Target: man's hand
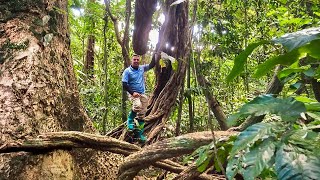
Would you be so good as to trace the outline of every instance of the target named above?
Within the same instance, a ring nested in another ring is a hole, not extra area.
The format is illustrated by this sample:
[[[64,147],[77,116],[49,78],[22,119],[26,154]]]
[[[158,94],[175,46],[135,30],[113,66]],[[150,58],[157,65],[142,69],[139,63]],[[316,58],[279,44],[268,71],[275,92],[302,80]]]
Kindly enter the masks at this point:
[[[137,98],[141,96],[142,95],[136,92],[135,92],[131,95],[135,98]]]

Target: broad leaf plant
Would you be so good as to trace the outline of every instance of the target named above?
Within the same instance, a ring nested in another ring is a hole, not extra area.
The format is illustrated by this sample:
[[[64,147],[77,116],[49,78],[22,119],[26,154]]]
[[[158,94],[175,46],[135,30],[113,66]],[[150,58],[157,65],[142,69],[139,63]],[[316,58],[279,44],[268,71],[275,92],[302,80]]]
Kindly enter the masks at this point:
[[[216,147],[220,148],[215,157],[212,145],[202,147],[186,159],[197,158],[196,164],[200,172],[204,172],[209,164],[210,160],[216,157],[223,163],[227,162],[226,175],[227,179],[233,179],[237,176],[241,175],[244,179],[268,178],[285,180],[288,179],[320,179],[320,103],[314,99],[302,95],[298,96],[293,94],[284,98],[278,98],[270,94],[266,94],[257,97],[242,106],[237,113],[231,115],[228,119],[229,126],[233,126],[247,118],[255,116],[264,116],[264,121],[250,126],[233,139],[232,138],[225,142],[216,142]],[[320,28],[311,28],[300,31],[286,34],[280,37],[269,40],[265,40],[251,44],[241,53],[235,59],[234,66],[227,78],[227,82],[231,81],[243,71],[248,57],[258,46],[265,44],[270,44],[274,46],[282,45],[283,48],[282,53],[267,60],[263,63],[257,66],[254,76],[258,78],[270,72],[277,65],[281,64],[285,68],[278,74],[278,78],[284,83],[290,83],[294,79],[299,79],[301,73],[311,78],[320,79],[320,73],[319,65],[320,55]],[[214,163],[215,171],[220,172],[219,166]],[[297,86],[296,82],[290,86]]]

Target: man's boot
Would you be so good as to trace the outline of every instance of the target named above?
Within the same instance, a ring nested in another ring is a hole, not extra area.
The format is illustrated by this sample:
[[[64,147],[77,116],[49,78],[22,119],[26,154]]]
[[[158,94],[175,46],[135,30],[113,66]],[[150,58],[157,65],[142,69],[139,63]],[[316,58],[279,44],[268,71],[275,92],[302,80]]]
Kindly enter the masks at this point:
[[[139,140],[141,143],[145,143],[147,139],[143,134],[144,132],[144,127],[145,123],[144,120],[142,120],[138,119],[139,125],[138,132],[138,136]]]
[[[128,131],[133,131],[134,129],[134,119],[136,116],[136,112],[135,112],[131,110],[129,113],[127,121],[127,125]]]

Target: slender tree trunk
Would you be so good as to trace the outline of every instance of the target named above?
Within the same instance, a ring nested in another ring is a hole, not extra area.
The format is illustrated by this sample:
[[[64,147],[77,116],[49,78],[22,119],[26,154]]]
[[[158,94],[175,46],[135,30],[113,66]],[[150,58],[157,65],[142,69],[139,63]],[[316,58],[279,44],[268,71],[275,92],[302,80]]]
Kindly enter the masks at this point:
[[[188,93],[187,97],[188,101],[189,115],[189,132],[193,132],[194,130],[194,115],[193,111],[194,112],[191,93],[192,92]],[[188,60],[187,71],[187,87],[190,91],[191,85],[190,81],[191,79],[191,69],[190,65],[191,59],[189,56]]]
[[[244,39],[244,47],[247,47],[248,43],[248,37],[249,39],[248,35],[249,37],[248,28],[248,15],[247,10],[248,4],[248,0],[244,0],[244,17],[245,25],[245,29],[244,34],[245,32]],[[245,73],[243,77],[244,81],[244,85],[245,87],[246,93],[249,93],[249,77],[248,77],[249,75],[247,66],[245,66],[245,70],[244,74]]]
[[[209,90],[210,88],[208,85],[209,83],[203,76],[200,72],[199,66],[198,62],[199,63],[201,52],[199,52],[197,57],[198,57],[196,61],[195,62],[195,69],[197,77],[199,84],[202,88],[207,101],[210,107],[210,109],[214,114],[216,118],[221,129],[222,130],[227,130],[228,128],[226,122],[226,116],[223,111],[219,103]]]
[[[94,63],[95,49],[94,51],[95,43],[95,36],[93,32],[95,27],[95,21],[92,14],[94,13],[89,10],[88,13],[88,14],[90,21],[90,33],[88,36],[86,53],[86,57],[84,67],[84,71],[88,78],[92,79],[94,74]],[[88,6],[93,3],[95,3],[95,0],[90,0],[87,5]]]
[[[183,84],[179,94],[179,98],[178,113],[176,122],[175,135],[175,136],[179,136],[180,135],[181,127],[180,129],[181,124],[182,112],[184,97],[184,86]]]
[[[106,134],[106,125],[108,121],[108,86],[108,61],[107,42],[106,33],[108,25],[108,18],[107,14],[105,14],[104,21],[103,35],[104,37],[104,58],[103,62],[104,66],[105,80],[104,86],[105,108],[106,106],[105,111],[102,124],[103,134]]]
[[[110,7],[110,0],[105,0],[106,7],[106,11],[108,14],[114,25],[115,35],[116,33],[116,38],[121,47],[122,54],[124,61],[123,66],[124,64],[124,69],[130,65],[129,46],[129,29],[130,25],[131,9],[131,0],[126,0],[125,24],[125,28],[123,37],[122,39],[118,28],[118,19],[112,13]],[[122,98],[121,109],[122,113],[121,117],[123,122],[125,122],[127,118],[127,95],[126,91],[122,88]]]
[[[94,53],[95,40],[95,36],[92,34],[91,33],[88,37],[87,47],[86,52],[86,56],[84,68],[84,71],[87,76],[87,78],[93,78],[94,70],[94,57],[95,51]]]
[[[28,0],[3,2],[0,6],[10,13],[0,24],[0,48],[6,48],[4,62],[0,64],[0,145],[30,137],[35,137],[40,133],[70,130],[79,131],[94,132],[91,122],[84,111],[80,101],[70,53],[67,13],[67,1],[42,0],[36,1]],[[110,165],[119,162],[120,158],[109,153],[103,153],[85,149],[81,150],[75,150],[70,151],[60,150],[42,154],[14,153],[0,155],[1,166],[0,171],[0,179],[91,179],[97,178],[114,179],[118,165]],[[7,47],[6,42],[14,44],[23,44],[20,49]],[[34,25],[35,20],[42,20],[42,26]],[[113,161],[115,162],[107,164],[104,162]]]

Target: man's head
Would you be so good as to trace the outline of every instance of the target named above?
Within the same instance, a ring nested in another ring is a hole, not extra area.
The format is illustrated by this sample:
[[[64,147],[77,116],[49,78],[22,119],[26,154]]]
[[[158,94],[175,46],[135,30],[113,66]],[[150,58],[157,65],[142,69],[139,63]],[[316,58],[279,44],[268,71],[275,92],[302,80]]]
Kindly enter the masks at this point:
[[[140,60],[140,56],[136,54],[134,54],[131,60],[131,66],[134,68],[138,68],[139,66]]]

